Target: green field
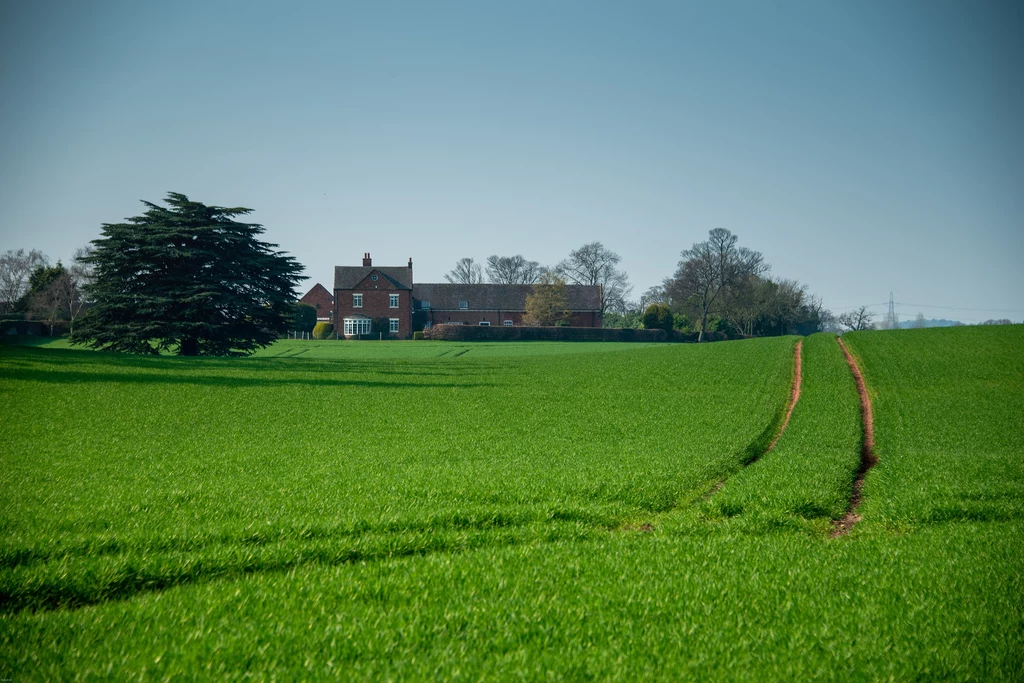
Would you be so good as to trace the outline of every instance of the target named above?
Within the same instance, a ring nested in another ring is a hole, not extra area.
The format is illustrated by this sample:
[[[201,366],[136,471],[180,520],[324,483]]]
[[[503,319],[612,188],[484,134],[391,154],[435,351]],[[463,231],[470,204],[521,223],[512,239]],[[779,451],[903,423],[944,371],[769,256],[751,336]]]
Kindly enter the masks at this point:
[[[1024,327],[850,334],[844,338],[861,363],[875,404],[877,467],[867,474],[860,522],[847,537],[830,538],[831,521],[843,515],[859,459],[861,430],[856,390],[832,335],[804,339],[804,386],[789,426],[773,450],[761,455],[777,430],[789,398],[795,337],[700,345],[281,342],[248,359],[143,358],[57,348],[0,347],[0,393],[3,399],[0,540],[0,677],[14,680],[224,674],[267,677],[446,678],[892,678],[1017,679],[1024,663],[1024,557],[1020,551],[1024,504]]]

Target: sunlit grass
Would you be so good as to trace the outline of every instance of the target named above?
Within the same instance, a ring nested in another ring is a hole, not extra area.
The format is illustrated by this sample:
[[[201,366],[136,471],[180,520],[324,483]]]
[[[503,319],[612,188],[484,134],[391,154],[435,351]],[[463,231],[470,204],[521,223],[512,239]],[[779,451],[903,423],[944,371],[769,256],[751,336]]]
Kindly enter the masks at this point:
[[[859,437],[857,394],[832,336],[805,339],[804,393],[787,431],[774,450],[744,471],[742,464],[773,430],[788,397],[794,338],[702,345],[643,347],[611,344],[281,343],[255,358],[236,360],[125,357],[84,351],[0,348],[0,396],[4,400],[0,485],[5,504],[0,517],[0,673],[9,678],[258,676],[283,678],[552,678],[752,680],[951,679],[1015,680],[1024,666],[1024,556],[1019,551],[1022,466],[1019,429],[1021,400],[1020,331],[848,335],[874,397],[879,464],[867,477],[861,523],[845,538],[829,539],[828,520],[843,510]],[[723,478],[727,484],[707,501],[704,496]]]

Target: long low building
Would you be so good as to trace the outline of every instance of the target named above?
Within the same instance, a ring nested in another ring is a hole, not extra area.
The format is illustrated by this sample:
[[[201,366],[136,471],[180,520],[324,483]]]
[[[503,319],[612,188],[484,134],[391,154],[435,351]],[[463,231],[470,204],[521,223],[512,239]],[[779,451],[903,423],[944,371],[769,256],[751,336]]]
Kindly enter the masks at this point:
[[[387,318],[390,337],[409,338],[414,331],[438,324],[509,326],[522,325],[528,295],[533,292],[534,285],[426,283],[415,284],[413,280],[413,263],[411,257],[406,266],[373,266],[370,254],[365,253],[361,266],[336,266],[331,317],[339,334],[349,337],[371,333],[373,320]],[[601,327],[601,288],[596,285],[566,285],[566,291],[571,325],[581,327]],[[323,288],[318,285],[299,301],[315,299],[323,305]]]
[[[424,283],[413,286],[414,322],[420,329],[436,324],[449,324],[511,326],[521,325],[525,314],[527,297],[534,291],[534,286],[525,284],[472,284]],[[576,327],[601,327],[599,286],[575,285],[566,285],[566,296],[568,307],[571,313],[569,324]]]

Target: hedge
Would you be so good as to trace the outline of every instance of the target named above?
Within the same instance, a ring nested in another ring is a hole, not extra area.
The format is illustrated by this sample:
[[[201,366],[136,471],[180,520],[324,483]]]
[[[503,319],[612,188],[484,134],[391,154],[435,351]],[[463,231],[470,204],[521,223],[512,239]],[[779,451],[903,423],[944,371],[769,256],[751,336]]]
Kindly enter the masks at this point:
[[[600,328],[578,327],[530,327],[524,326],[510,327],[457,325],[439,324],[423,330],[425,339],[453,341],[601,341],[624,342],[696,342],[697,334],[685,334],[678,331],[668,332],[662,329]],[[728,339],[724,333],[710,333],[705,336],[708,341],[716,341]]]

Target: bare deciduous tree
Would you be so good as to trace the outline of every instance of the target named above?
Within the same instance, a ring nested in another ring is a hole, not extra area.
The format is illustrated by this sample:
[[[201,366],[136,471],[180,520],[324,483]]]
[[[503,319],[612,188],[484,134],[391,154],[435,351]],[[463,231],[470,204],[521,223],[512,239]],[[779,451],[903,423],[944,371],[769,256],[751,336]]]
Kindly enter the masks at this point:
[[[851,331],[857,331],[870,329],[874,329],[874,314],[865,305],[861,307],[840,315],[837,319],[840,325]]]
[[[626,272],[616,269],[616,265],[621,261],[621,257],[616,253],[604,247],[601,242],[594,242],[585,245],[571,252],[568,258],[558,263],[555,270],[559,277],[572,284],[593,285],[601,285],[601,316],[608,310],[621,313],[625,311],[627,306],[626,299],[632,289]]]
[[[476,263],[474,259],[470,257],[459,259],[456,264],[454,269],[444,276],[448,282],[456,284],[478,284],[483,283],[483,270],[480,264]]]
[[[29,296],[27,313],[29,318],[44,322],[49,325],[51,337],[55,323],[68,319],[74,302],[80,301],[78,289],[74,280],[68,272],[64,271],[44,288]],[[76,308],[80,311],[81,307],[79,303]]]
[[[0,313],[10,313],[18,301],[28,292],[30,274],[40,266],[49,266],[49,259],[40,250],[32,250],[26,253],[23,248],[16,251],[10,250],[0,256]]]
[[[487,258],[486,272],[491,283],[503,284],[533,284],[538,282],[545,269],[537,261],[530,261],[521,255],[509,256],[502,256],[492,255]]]
[[[766,269],[763,257],[759,252],[735,246],[739,238],[726,229],[717,228],[710,231],[708,240],[694,244],[692,248],[682,252],[677,272],[668,287],[674,301],[692,301],[699,309],[701,317],[698,341],[703,341],[709,314],[725,292],[745,278],[762,274]]]
[[[669,304],[669,299],[665,287],[660,285],[656,285],[651,287],[642,294],[637,302],[636,307],[639,311],[645,311],[651,304]]]

